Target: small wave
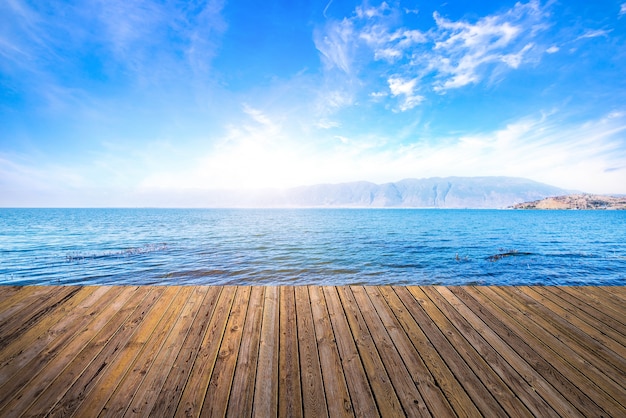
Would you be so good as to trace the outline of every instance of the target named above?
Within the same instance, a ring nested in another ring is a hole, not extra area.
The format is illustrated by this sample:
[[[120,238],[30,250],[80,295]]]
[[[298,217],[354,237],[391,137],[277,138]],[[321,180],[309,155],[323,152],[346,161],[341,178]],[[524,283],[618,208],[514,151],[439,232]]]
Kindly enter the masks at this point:
[[[169,249],[167,243],[161,243],[159,244],[149,244],[139,247],[133,247],[117,251],[110,251],[99,254],[95,254],[72,253],[66,255],[66,262],[78,262],[88,260],[111,258],[128,257],[161,251],[165,251]]]

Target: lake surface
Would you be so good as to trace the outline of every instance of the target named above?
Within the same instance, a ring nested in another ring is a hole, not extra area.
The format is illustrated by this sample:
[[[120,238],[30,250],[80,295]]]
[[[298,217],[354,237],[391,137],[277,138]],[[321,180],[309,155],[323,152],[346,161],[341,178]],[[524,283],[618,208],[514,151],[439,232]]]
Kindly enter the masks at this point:
[[[626,211],[543,211],[367,209],[232,209],[0,209],[0,285],[58,284],[104,285],[115,284],[243,284],[247,285],[310,284],[339,284],[550,285],[626,285]]]

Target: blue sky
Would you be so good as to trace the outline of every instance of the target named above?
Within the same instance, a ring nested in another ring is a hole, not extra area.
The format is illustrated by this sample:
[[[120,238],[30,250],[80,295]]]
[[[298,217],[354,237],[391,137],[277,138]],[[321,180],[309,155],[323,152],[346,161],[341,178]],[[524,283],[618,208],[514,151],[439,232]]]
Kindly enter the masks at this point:
[[[0,4],[0,206],[142,206],[141,196],[156,194],[166,203],[168,196],[203,189],[283,187],[364,180],[380,183],[408,178],[499,175],[524,177],[565,188],[598,193],[626,193],[626,1],[427,1],[347,2],[269,1],[265,2],[96,0],[71,2],[3,0]]]

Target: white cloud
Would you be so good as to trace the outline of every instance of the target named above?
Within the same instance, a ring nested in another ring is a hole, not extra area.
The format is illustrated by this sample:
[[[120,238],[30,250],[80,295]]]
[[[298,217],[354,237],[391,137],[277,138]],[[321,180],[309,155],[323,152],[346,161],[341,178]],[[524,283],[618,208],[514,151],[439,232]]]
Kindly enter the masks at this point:
[[[397,77],[390,77],[388,80],[389,88],[391,92],[392,96],[404,96],[404,100],[399,107],[402,112],[413,108],[421,103],[424,99],[424,97],[415,93],[417,79],[411,79],[407,80]]]
[[[618,16],[620,17],[626,14],[626,3],[622,3],[620,6],[620,10]]]
[[[384,15],[387,10],[388,12],[391,8],[386,2],[382,2],[380,6],[376,7],[357,6],[355,10],[356,16],[360,18],[366,18],[370,19],[375,17],[379,17]]]
[[[336,67],[346,73],[350,73],[352,65],[353,37],[354,28],[351,21],[347,19],[340,21],[330,21],[323,31],[316,31],[314,37],[314,42],[317,49],[322,55],[323,61],[327,68],[331,69]]]
[[[321,129],[328,129],[337,128],[341,126],[341,122],[325,119],[320,119],[316,124],[315,126]]]
[[[552,46],[548,48],[547,47],[546,52],[549,54],[553,54],[559,51],[560,49],[560,48],[556,46]]]
[[[498,62],[505,63],[509,68],[516,69],[521,65],[534,44],[529,41],[533,36],[539,22],[543,16],[536,1],[525,4],[517,3],[514,8],[502,14],[485,17],[474,23],[448,20],[435,12],[434,17],[437,26],[435,47],[428,55],[428,68],[435,73],[434,90],[442,92],[449,89],[462,87],[482,80],[490,67],[495,67]]]
[[[493,80],[492,74],[502,75],[507,71],[518,69],[527,62],[537,60],[544,51],[535,39],[546,26],[547,13],[537,0],[526,3],[516,3],[510,10],[473,20],[453,20],[435,12],[433,16],[436,25],[426,32],[402,25],[403,10],[385,3],[378,7],[360,6],[356,8],[354,14],[341,20],[329,20],[324,27],[315,31],[314,41],[328,70],[337,69],[350,76],[351,85],[374,84],[366,90],[380,92],[380,82],[388,83],[390,77],[415,80],[423,92],[433,91],[441,93],[488,79]],[[373,65],[380,79],[363,81],[360,69]],[[407,95],[403,108],[407,110],[426,98],[423,96]],[[340,83],[346,80],[336,79]]]
[[[609,30],[589,30],[584,33],[575,39],[577,40],[594,38],[599,37],[607,37],[612,30],[613,29]]]
[[[402,57],[402,51],[398,49],[390,48],[383,48],[385,49],[376,50],[374,55],[376,60],[380,60],[382,59],[392,63],[398,59]]]

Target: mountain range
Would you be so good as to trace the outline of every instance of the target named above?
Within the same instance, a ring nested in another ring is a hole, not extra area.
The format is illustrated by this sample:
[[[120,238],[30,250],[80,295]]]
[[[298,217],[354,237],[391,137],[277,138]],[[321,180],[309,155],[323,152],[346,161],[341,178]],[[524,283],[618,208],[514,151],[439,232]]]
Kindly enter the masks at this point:
[[[421,179],[406,179],[395,182],[379,184],[364,181],[335,184],[321,184],[283,189],[270,189],[258,191],[226,190],[215,190],[195,195],[192,203],[184,206],[221,207],[267,207],[290,208],[306,207],[387,208],[506,208],[516,204],[571,193],[567,190],[523,178],[503,177],[436,177]]]

